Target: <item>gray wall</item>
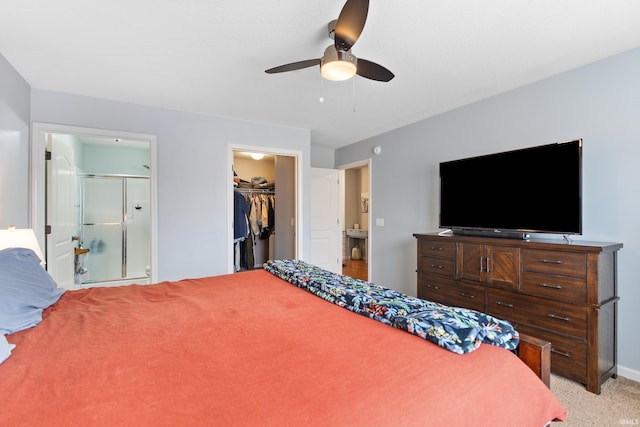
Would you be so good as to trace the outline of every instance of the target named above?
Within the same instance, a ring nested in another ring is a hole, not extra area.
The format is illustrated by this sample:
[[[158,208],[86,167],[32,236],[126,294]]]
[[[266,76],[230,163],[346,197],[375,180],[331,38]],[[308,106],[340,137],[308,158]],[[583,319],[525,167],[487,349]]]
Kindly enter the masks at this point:
[[[337,150],[335,160],[337,166],[372,157],[371,218],[385,218],[384,227],[371,226],[373,245],[371,257],[372,280],[410,294],[416,294],[416,243],[411,233],[437,231],[438,217],[438,165],[441,161],[579,138],[584,138],[583,163],[583,235],[576,238],[582,240],[622,242],[624,247],[619,254],[619,364],[640,379],[640,342],[635,325],[640,324],[640,287],[637,282],[640,275],[640,226],[640,198],[638,192],[640,171],[640,48],[613,57],[393,131]],[[375,145],[382,145],[382,155],[376,156],[370,153]]]
[[[0,228],[5,229],[10,225],[14,225],[18,228],[27,228],[29,224],[29,179],[28,170],[29,158],[30,88],[26,81],[18,74],[2,55],[0,55]]]
[[[158,280],[170,280],[227,273],[227,256],[232,244],[227,241],[227,225],[228,144],[241,144],[299,151],[302,155],[300,166],[302,170],[302,216],[304,236],[309,236],[309,201],[310,135],[308,130],[273,126],[197,114],[161,109],[33,89],[21,78],[0,54],[0,141],[2,145],[0,195],[1,208],[0,227],[14,224],[19,227],[29,226],[29,125],[33,121],[158,135]],[[308,237],[300,251],[301,258],[309,258]]]
[[[116,102],[33,89],[31,103],[31,121],[151,134],[158,136],[157,163],[158,184],[158,280],[170,280],[227,273],[228,252],[232,246],[227,240],[227,223],[228,144],[240,144],[302,151],[303,220],[305,236],[309,236],[308,221],[310,203],[307,189],[309,182],[310,135],[308,130],[272,126],[224,118]],[[308,258],[308,244],[301,251],[301,258]]]
[[[323,147],[311,147],[311,166],[317,168],[329,168],[329,169],[334,167],[334,150]]]

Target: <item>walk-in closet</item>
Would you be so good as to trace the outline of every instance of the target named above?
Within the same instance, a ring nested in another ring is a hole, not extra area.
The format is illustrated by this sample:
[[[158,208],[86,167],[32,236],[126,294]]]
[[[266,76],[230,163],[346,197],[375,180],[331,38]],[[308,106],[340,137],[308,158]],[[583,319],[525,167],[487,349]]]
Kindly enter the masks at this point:
[[[294,157],[261,153],[253,153],[241,151],[234,151],[233,173],[234,197],[234,231],[233,236],[234,258],[234,268],[236,272],[261,268],[267,260],[279,258],[283,259],[294,258],[296,253],[295,242],[295,174],[296,162]]]

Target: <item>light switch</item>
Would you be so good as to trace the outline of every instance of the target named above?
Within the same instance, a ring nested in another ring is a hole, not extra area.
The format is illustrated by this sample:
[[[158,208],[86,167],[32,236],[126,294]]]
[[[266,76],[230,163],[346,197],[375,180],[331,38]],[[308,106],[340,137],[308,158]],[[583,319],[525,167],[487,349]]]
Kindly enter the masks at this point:
[[[380,227],[384,226],[384,218],[376,218],[376,226],[380,226]]]

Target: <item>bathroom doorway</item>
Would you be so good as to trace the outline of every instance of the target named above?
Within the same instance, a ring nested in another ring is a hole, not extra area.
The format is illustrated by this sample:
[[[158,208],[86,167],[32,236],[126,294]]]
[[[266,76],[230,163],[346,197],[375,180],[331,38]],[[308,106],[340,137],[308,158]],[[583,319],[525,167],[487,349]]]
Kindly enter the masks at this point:
[[[156,158],[155,137],[150,135],[34,123],[32,138],[32,224],[47,259],[47,269],[62,288],[73,289],[90,286],[106,286],[133,283],[148,283],[156,281],[154,268],[156,257],[156,220],[155,197],[156,191],[154,166]],[[34,153],[46,153],[51,161]]]
[[[370,251],[371,244],[370,221],[370,194],[371,190],[370,179],[370,160],[344,165],[344,188],[343,192],[344,196],[343,265],[342,274],[364,280],[370,280],[370,266],[371,262]]]

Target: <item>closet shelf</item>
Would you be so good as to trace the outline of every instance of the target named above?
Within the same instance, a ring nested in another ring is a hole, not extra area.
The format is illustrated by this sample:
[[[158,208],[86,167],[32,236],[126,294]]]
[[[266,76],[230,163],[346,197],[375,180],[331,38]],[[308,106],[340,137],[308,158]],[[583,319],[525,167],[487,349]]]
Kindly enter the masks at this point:
[[[242,193],[246,193],[267,194],[273,194],[275,193],[275,189],[271,188],[263,188],[265,189],[257,188],[234,188],[234,192],[235,191]]]

